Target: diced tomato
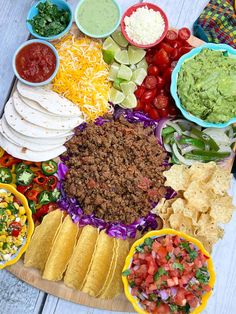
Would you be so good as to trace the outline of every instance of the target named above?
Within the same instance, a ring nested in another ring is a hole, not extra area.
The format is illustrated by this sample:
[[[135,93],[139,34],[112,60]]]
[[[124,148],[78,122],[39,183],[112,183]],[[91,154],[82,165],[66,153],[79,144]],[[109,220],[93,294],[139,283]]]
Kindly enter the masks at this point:
[[[182,306],[186,305],[186,301],[187,303],[185,296],[185,289],[183,288],[178,288],[177,291],[176,296],[174,298],[176,304],[180,306]]]
[[[167,251],[165,247],[162,246],[158,248],[157,252],[156,252],[159,256],[159,257],[163,258],[161,257],[166,257],[167,253]]]
[[[203,264],[201,260],[198,258],[197,257],[194,261],[195,266],[198,266],[196,267],[201,268]]]
[[[142,278],[135,278],[134,281],[137,286],[141,285],[141,284],[143,280]]]
[[[154,291],[157,290],[157,284],[155,283],[153,283],[149,285],[149,289],[150,291]]]
[[[158,251],[158,250],[161,246],[161,245],[158,241],[154,241],[152,245],[152,249],[156,254]]]
[[[208,285],[202,285],[202,289],[207,292],[211,291],[213,289]]]
[[[173,277],[178,277],[179,276],[179,272],[178,269],[171,269],[169,272],[170,276]]]
[[[159,68],[155,65],[151,64],[151,66],[150,64],[147,70],[148,74],[148,75],[157,76],[159,73]]]
[[[149,284],[154,282],[154,280],[153,275],[148,275],[145,280],[146,287],[147,286],[149,286]]]
[[[178,39],[184,41],[188,40],[190,38],[191,34],[190,30],[188,28],[184,27],[185,28],[181,28],[178,32]]]
[[[157,308],[157,312],[155,313],[160,314],[170,314],[171,312],[169,307],[168,304],[165,304],[164,303],[160,304]]]
[[[133,287],[131,290],[131,294],[134,296],[138,296],[138,287]]]
[[[156,272],[158,267],[157,266],[155,262],[156,261],[151,261],[149,264],[148,270],[148,274],[152,275]]]
[[[199,302],[197,297],[196,297],[191,293],[190,293],[186,295],[186,299],[191,308],[193,308],[197,307]]]
[[[167,53],[164,49],[161,49],[155,53],[154,58],[154,63],[158,66],[163,65],[167,65],[171,62],[170,61],[169,57]]]

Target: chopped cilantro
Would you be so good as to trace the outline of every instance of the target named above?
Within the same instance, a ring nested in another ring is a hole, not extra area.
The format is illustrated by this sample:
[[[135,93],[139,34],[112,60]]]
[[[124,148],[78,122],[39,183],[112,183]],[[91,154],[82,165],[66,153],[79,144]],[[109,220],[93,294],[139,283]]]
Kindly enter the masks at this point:
[[[181,245],[179,246],[183,249],[185,249],[188,253],[190,249],[191,250],[188,242],[183,242],[179,244]]]
[[[185,314],[189,314],[190,312],[190,305],[188,303],[183,307],[181,307],[181,309]]]
[[[178,270],[182,271],[184,270],[184,266],[181,264],[176,262],[174,263],[173,264],[173,268],[176,269],[180,269]]]
[[[144,240],[144,244],[150,248],[151,248],[154,241],[152,238],[147,238]]]
[[[198,281],[203,284],[208,284],[210,276],[209,275],[207,267],[200,267],[202,268],[198,269],[195,276]]]
[[[196,258],[198,255],[198,254],[195,250],[191,250],[189,253],[190,261],[193,262]]]
[[[122,272],[123,277],[124,276],[127,276],[131,274],[131,271],[128,269]]]
[[[178,310],[178,306],[175,304],[171,304],[169,305],[171,312],[177,312]]]
[[[169,261],[171,257],[169,251],[166,256],[166,260]]]
[[[6,242],[4,242],[2,247],[3,249],[4,250],[8,248],[8,243]]]
[[[141,253],[142,253],[144,252],[144,248],[141,246],[137,246],[136,248],[136,252],[137,251]]]
[[[129,284],[131,288],[135,287],[135,283],[136,282],[132,281],[130,282],[129,283]]]
[[[151,301],[155,301],[157,299],[157,295],[153,293],[152,292],[149,296],[149,300]]]
[[[167,272],[163,269],[165,268],[160,267],[156,273],[155,273],[154,277],[154,281],[156,281],[163,275],[167,274]]]

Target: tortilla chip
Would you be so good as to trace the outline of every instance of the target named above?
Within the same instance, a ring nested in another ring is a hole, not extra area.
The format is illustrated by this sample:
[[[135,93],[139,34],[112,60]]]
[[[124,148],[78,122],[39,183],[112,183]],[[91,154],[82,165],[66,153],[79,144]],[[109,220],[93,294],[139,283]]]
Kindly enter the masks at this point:
[[[195,162],[188,170],[189,174],[191,178],[189,179],[192,181],[201,181],[206,182],[210,179],[216,168],[216,164],[215,162],[211,162],[205,163]]]
[[[189,184],[190,175],[189,175],[188,171],[188,167],[183,165],[173,165],[168,171],[164,171],[163,174],[166,178],[165,186],[168,186],[172,187],[175,191],[186,190]]]
[[[232,178],[232,175],[226,170],[220,167],[217,167],[207,184],[208,189],[212,189],[215,194],[220,195],[222,196],[226,194],[230,187],[230,183]]]
[[[128,254],[129,250],[129,244],[128,240],[116,239],[117,245],[116,262],[115,260],[116,267],[115,267],[112,275],[110,278],[109,282],[108,282],[105,290],[101,296],[101,298],[106,299],[111,299],[113,298],[117,295],[122,292],[122,281],[121,276],[124,265],[125,264],[125,260]]]
[[[188,234],[193,235],[194,230],[193,227],[192,219],[189,218],[184,216],[183,214],[178,213],[176,214],[172,214],[169,219],[170,225],[172,228]]]
[[[211,200],[211,209],[210,214],[213,219],[219,223],[227,223],[231,220],[234,209],[234,207],[232,203],[232,198],[228,195],[225,196],[216,198]]]
[[[69,261],[73,252],[74,247],[77,240],[77,236],[79,231],[78,225],[74,224],[70,216],[68,215],[63,222],[54,241],[50,254],[47,260],[43,274],[43,278],[48,280],[57,281],[61,280],[66,269]]]
[[[201,212],[205,212],[208,210],[210,202],[209,201],[209,194],[207,190],[198,182],[194,181],[195,182],[191,182],[188,187],[183,194],[186,200],[188,200],[188,203],[190,203],[192,208],[193,207],[197,209],[197,210]]]
[[[58,209],[47,214],[43,219],[42,223],[36,227],[32,237],[29,245],[26,251],[24,261],[24,267],[33,267],[42,271],[44,270],[46,262],[50,253],[54,240],[62,223],[64,215],[64,212]]]
[[[83,285],[87,275],[91,263],[95,248],[97,239],[99,234],[99,230],[89,225],[83,227],[82,231],[76,246],[74,249],[72,256],[70,260],[65,274],[64,281],[65,285],[72,288],[79,290],[81,289]]]
[[[102,288],[106,280],[109,270],[112,259],[115,240],[106,234],[105,231],[101,231],[98,237],[97,243],[93,258],[91,267],[86,279],[84,286],[82,287],[82,291],[89,294],[89,295],[94,297],[98,296],[98,295]]]

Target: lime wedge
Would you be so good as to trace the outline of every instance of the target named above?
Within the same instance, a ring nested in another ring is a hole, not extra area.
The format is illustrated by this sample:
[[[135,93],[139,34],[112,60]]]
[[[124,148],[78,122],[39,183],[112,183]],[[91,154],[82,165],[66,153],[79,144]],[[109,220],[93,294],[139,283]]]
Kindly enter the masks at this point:
[[[120,68],[120,65],[118,63],[114,62],[111,66],[109,72],[109,74],[108,78],[110,81],[114,81],[117,76],[117,74]]]
[[[146,71],[147,71],[148,65],[145,58],[144,58],[135,66],[138,68],[142,68]]]
[[[123,35],[119,27],[112,35],[112,37],[118,45],[124,48],[128,46],[128,42]]]
[[[128,66],[121,64],[120,68],[118,72],[117,77],[128,81],[131,79],[132,75],[132,71]]]
[[[133,94],[129,94],[122,102],[120,105],[121,107],[126,108],[135,108],[137,105],[137,100],[135,95]]]
[[[116,89],[121,90],[121,84],[127,81],[121,78],[117,78],[114,80],[113,87]]]
[[[109,101],[113,103],[114,104],[118,104],[122,102],[125,98],[125,95],[121,92],[113,87],[110,90],[109,97]]]
[[[135,82],[134,84],[131,80],[130,82],[124,82],[120,83],[120,87],[125,96],[128,96],[129,94],[133,94],[136,89],[136,87]]]
[[[130,67],[131,70],[133,71],[137,69],[137,66],[133,64],[131,64]]]
[[[103,56],[104,61],[108,64],[111,64],[114,60],[114,52],[110,50],[102,50]]]
[[[110,37],[106,38],[106,39],[103,44],[103,48],[102,46],[103,50],[107,51],[106,50],[112,51],[114,55],[121,50],[121,49],[114,40]]]
[[[130,64],[136,64],[141,61],[144,57],[146,53],[146,51],[142,49],[132,46],[129,46],[128,49],[128,55]]]
[[[138,69],[137,69],[133,72],[132,77],[132,79],[131,79],[135,84],[140,85],[141,85],[144,79],[147,75],[147,72],[142,68]]]
[[[128,65],[129,63],[129,58],[127,50],[120,50],[122,51],[117,51],[119,52],[115,53],[115,60],[121,64],[125,64]]]

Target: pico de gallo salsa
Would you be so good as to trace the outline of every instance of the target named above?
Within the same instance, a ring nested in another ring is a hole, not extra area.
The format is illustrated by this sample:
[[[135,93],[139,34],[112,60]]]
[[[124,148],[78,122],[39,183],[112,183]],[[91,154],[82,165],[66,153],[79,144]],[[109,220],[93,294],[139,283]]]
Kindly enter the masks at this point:
[[[16,57],[16,61],[15,62],[17,71],[21,78],[25,80],[33,83],[37,83],[45,81],[52,76],[56,68],[56,57],[54,53],[50,47],[44,44],[40,43],[32,43],[23,47],[18,53]]]
[[[20,202],[12,193],[7,191],[3,189],[0,189],[0,263],[6,261],[10,260],[12,256],[16,253],[22,245],[26,237],[27,227],[26,225],[27,221],[27,217],[25,209]]]
[[[130,268],[124,271],[122,275],[127,277],[129,285],[131,288],[131,294],[139,299],[140,303],[145,311],[149,313],[162,314],[183,314],[190,313],[201,304],[202,296],[213,289],[209,286],[210,274],[208,270],[207,261],[208,257],[203,254],[194,244],[176,235],[170,234],[156,238],[146,238],[143,244],[136,247]]]
[[[41,162],[33,162],[21,160],[14,157],[5,152],[4,151],[0,159],[0,183],[10,184],[14,184],[17,190],[24,195],[27,199],[30,210],[31,209],[33,218],[35,223],[40,223],[44,215],[57,207],[56,203],[59,198],[60,194],[59,190],[57,189],[58,181],[56,174],[58,167],[56,162],[52,160]]]

